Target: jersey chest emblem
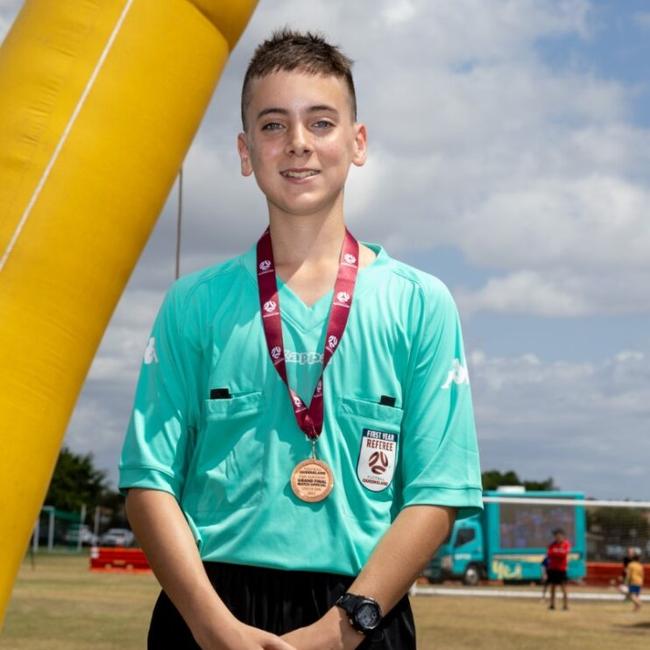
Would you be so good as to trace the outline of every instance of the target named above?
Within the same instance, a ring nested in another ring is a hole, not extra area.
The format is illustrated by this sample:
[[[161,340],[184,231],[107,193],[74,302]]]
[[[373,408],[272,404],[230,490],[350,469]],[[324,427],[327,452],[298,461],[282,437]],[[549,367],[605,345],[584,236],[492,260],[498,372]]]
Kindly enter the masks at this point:
[[[357,466],[357,476],[361,483],[370,491],[379,492],[387,488],[390,484],[393,478],[397,458],[398,434],[380,431],[367,428],[363,430]]]

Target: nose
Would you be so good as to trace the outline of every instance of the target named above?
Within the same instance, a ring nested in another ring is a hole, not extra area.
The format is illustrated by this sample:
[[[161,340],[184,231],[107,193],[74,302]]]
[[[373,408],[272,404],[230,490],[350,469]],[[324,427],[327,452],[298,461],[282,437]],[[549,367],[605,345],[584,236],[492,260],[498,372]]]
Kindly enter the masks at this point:
[[[290,130],[287,145],[287,154],[298,156],[298,157],[303,156],[311,152],[311,147],[309,143],[308,133],[304,127],[300,124],[295,124]]]

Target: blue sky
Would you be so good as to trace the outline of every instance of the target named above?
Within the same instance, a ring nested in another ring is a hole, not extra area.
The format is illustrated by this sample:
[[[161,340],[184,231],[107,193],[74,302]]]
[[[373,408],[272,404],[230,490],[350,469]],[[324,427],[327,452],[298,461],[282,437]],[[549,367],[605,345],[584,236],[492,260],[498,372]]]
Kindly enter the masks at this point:
[[[370,133],[370,161],[350,176],[346,210],[351,229],[362,239],[381,242],[394,256],[439,276],[452,289],[461,310],[484,469],[513,469],[526,478],[554,477],[560,486],[604,498],[650,499],[650,483],[645,479],[650,456],[650,219],[647,211],[650,197],[650,3],[640,0],[376,0],[303,2],[296,0],[263,0],[232,57],[186,161],[183,273],[214,263],[245,250],[263,230],[266,206],[253,184],[239,176],[235,144],[241,75],[256,43],[274,28],[287,24],[324,31],[353,57],[361,115]],[[107,331],[67,432],[67,444],[79,451],[91,451],[114,480],[121,439],[127,420],[139,364],[151,321],[173,276],[175,189]],[[0,0],[0,31],[7,31],[21,4],[13,0]]]

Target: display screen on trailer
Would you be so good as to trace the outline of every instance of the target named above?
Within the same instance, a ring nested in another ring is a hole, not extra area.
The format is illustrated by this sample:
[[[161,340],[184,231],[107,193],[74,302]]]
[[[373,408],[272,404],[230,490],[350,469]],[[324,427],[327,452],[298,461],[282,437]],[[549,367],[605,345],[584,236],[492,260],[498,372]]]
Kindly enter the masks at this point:
[[[554,506],[550,505],[527,504],[523,500],[521,504],[500,503],[500,545],[501,549],[546,548],[553,538],[552,531],[557,528],[563,528],[570,543],[575,541],[575,507],[563,505]]]

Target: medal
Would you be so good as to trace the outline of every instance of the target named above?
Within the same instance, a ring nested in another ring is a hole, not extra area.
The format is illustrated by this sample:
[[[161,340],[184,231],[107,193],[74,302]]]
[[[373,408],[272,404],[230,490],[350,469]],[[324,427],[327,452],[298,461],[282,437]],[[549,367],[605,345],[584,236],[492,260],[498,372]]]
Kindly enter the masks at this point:
[[[310,503],[322,501],[329,495],[334,485],[334,474],[326,463],[316,457],[316,443],[321,434],[323,426],[323,371],[336,350],[345,330],[352,302],[358,269],[359,243],[346,229],[339,262],[339,266],[327,328],[321,373],[308,408],[295,390],[289,387],[283,342],[280,306],[269,227],[257,243],[257,275],[262,322],[271,362],[287,387],[297,424],[312,444],[311,458],[298,463],[291,474],[290,486],[297,498]]]
[[[329,495],[334,485],[334,478],[331,470],[327,464],[320,460],[313,458],[298,463],[294,469],[291,476],[291,487],[295,495],[303,501],[313,503],[322,501]]]

